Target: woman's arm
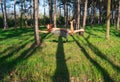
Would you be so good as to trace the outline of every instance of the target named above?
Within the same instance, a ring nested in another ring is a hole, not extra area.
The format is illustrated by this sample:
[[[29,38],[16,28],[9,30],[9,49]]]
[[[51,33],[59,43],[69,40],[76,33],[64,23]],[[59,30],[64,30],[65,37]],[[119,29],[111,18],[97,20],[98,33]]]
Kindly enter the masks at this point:
[[[84,29],[80,29],[78,30],[74,30],[73,33],[84,32]]]
[[[49,33],[49,31],[45,31],[39,30],[39,32],[44,33]]]
[[[63,28],[54,28],[51,30],[56,30],[67,31],[67,29]]]

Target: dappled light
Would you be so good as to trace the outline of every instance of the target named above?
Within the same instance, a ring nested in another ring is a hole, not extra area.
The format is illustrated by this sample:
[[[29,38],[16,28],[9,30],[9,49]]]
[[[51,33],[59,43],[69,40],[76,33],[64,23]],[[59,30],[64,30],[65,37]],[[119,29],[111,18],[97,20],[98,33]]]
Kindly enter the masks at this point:
[[[0,82],[120,82],[120,0],[0,0]]]

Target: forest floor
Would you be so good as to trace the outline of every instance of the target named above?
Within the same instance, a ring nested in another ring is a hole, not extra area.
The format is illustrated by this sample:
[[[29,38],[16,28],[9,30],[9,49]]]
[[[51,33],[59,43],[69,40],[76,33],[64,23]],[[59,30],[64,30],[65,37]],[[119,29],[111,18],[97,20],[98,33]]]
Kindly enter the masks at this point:
[[[88,26],[86,28],[85,35],[83,36],[78,35],[80,34],[76,34],[72,36],[68,36],[68,41],[67,41],[63,38],[55,35],[49,34],[40,34],[40,35],[42,39],[42,45],[39,47],[35,47],[34,44],[34,33],[33,28],[14,29],[9,29],[5,31],[1,29],[0,30],[0,82],[119,82],[120,80],[120,31],[116,31],[113,26],[111,28],[110,35],[110,39],[108,40],[105,39],[105,26],[101,26],[97,25],[92,27]]]

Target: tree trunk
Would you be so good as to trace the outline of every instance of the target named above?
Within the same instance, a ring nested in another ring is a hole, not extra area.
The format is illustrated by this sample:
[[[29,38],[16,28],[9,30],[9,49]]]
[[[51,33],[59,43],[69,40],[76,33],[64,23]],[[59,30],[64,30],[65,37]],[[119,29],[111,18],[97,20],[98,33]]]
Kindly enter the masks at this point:
[[[4,24],[4,22],[4,18],[3,7],[2,0],[0,4],[1,4],[2,16],[3,16],[2,19]],[[3,26],[5,25],[3,24]]]
[[[103,6],[103,1],[100,1],[100,6],[99,11],[100,9],[99,14],[100,15],[99,18],[100,24],[103,24],[103,10],[104,4]]]
[[[53,20],[53,0],[48,0],[49,2],[49,15],[51,25],[53,22],[52,18]]]
[[[98,24],[100,24],[100,2],[99,0],[98,5],[99,13],[98,20]]]
[[[56,29],[56,0],[54,0],[54,26]]]
[[[20,28],[24,27],[23,26],[23,1],[21,1],[21,9],[20,20]]]
[[[7,28],[7,19],[6,6],[6,0],[4,0],[4,6],[3,10],[4,18],[4,30],[8,29]]]
[[[68,10],[67,1],[65,1],[64,8],[64,14],[65,24],[65,28],[67,28],[68,22]]]
[[[73,3],[73,17],[71,17],[75,19],[76,22],[77,20],[77,13],[76,15],[77,10],[77,6],[76,3],[77,5],[77,0],[75,0]],[[77,23],[74,24],[74,29],[76,29],[77,25]]]
[[[61,18],[61,5],[60,8],[60,15],[59,15]]]
[[[117,24],[117,30],[119,30],[120,28],[120,2],[119,0],[118,12]]]
[[[36,46],[39,46],[40,44],[39,29],[38,26],[38,0],[34,0],[34,33]]]
[[[16,29],[17,28],[16,21],[16,0],[14,0],[14,18],[15,24],[14,28]]]
[[[45,25],[45,18],[46,14],[45,10],[46,12],[45,5],[45,0],[43,2],[44,12],[43,19],[44,17],[43,21],[44,19],[44,27]]]
[[[107,7],[107,18],[106,31],[106,39],[109,39],[110,35],[110,32],[109,34],[110,30],[110,14],[111,16],[110,12],[111,2],[111,0],[108,0]]]
[[[87,15],[87,8],[88,0],[85,1],[84,11],[83,24],[83,28],[85,28]]]
[[[80,29],[80,0],[78,0],[78,14],[77,23],[78,25],[77,24],[77,29]]]

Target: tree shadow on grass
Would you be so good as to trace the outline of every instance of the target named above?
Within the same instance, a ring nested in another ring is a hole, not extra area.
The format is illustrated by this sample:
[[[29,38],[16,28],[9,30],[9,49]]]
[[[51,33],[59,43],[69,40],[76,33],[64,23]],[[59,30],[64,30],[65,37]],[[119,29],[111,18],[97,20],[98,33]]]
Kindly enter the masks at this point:
[[[14,54],[15,56],[15,52],[16,53],[23,49],[28,43],[24,44],[18,48],[17,48],[17,52],[16,51],[16,50],[15,50],[8,55],[3,57],[4,58],[0,59],[1,60],[0,67],[0,80],[3,80],[7,74],[8,75],[10,76],[10,79],[12,79],[11,72],[14,70],[18,63],[22,62],[23,61],[29,57],[33,54],[37,47],[33,44],[27,49],[24,51],[17,57],[13,59],[10,60],[12,61],[5,60],[8,58],[13,56]]]
[[[2,58],[3,60],[9,57],[12,56],[11,54],[15,53],[15,52],[11,52],[7,56],[6,53],[8,53],[8,51],[12,51],[15,48],[15,46],[10,46],[5,49],[3,51],[0,52],[0,61]],[[30,40],[29,38],[31,38],[31,37],[24,39],[21,42],[17,44],[20,44],[21,46],[19,46],[18,48],[15,49],[15,51],[18,51],[21,50],[19,48],[22,48],[25,47],[26,44],[28,44],[29,42],[32,42],[34,39]],[[42,39],[41,39],[41,43],[43,43],[44,38],[46,38],[49,34],[41,34],[41,37]],[[4,55],[3,57],[2,55]],[[23,42],[24,41],[24,43]],[[1,57],[2,56],[2,57]]]
[[[5,30],[1,31],[0,32],[1,32],[1,36],[4,36],[2,38],[0,37],[1,40],[5,40],[10,38],[17,37],[21,36],[24,32],[25,33],[33,32],[33,29],[31,29],[25,28],[27,29],[23,28],[25,29],[20,29],[14,30],[16,29],[7,30],[3,31]],[[35,34],[30,34],[33,35]]]
[[[86,49],[81,45],[80,44],[74,37],[73,35],[72,38],[73,38],[80,49],[80,51],[81,49],[87,59],[92,63],[101,74],[103,77],[104,82],[114,82],[114,81],[110,76],[108,72],[102,67],[98,64],[100,63],[97,63],[94,59],[93,60],[91,56],[90,58],[90,56]]]
[[[57,67],[56,65],[56,70],[54,75],[53,78],[53,82],[70,82],[69,79],[69,73],[66,63],[64,50],[62,37],[59,37],[58,41],[58,45],[56,55],[56,63]]]
[[[38,47],[37,48],[33,41],[35,39],[30,40],[28,39],[27,41],[22,44],[20,44],[22,45],[16,48],[16,49],[12,51],[8,54],[0,58],[0,79],[1,81],[5,79],[4,78],[8,75],[10,76],[9,80],[13,79],[13,75],[15,74],[12,74],[12,73],[16,67],[18,63],[19,64],[21,62],[22,62],[32,56],[32,55],[36,50]],[[13,59],[9,60],[6,59],[8,59],[15,56],[15,54],[16,56],[18,52],[19,55]],[[28,48],[23,51],[24,48],[28,45],[29,45],[29,42],[31,44]],[[42,38],[44,39],[47,35]],[[32,41],[32,45],[31,43]],[[28,77],[27,79],[29,79]],[[22,53],[19,53],[20,52]]]
[[[1,53],[1,55],[4,55],[0,58],[0,61],[3,61],[6,60],[8,58],[12,57],[17,52],[24,48],[28,43],[33,41],[33,39],[31,40],[28,39],[28,40],[21,44],[19,47],[14,48],[14,51],[12,51],[8,53],[6,55],[5,52],[9,51],[11,48],[8,47],[7,49],[6,49]],[[15,46],[14,47],[15,47]],[[13,48],[13,47],[12,48]]]
[[[112,32],[115,36],[119,38],[120,36],[120,30],[114,31],[116,30],[112,31]]]
[[[120,72],[120,67],[117,65],[116,65],[111,61],[110,60],[107,56],[103,53],[96,47],[91,43],[90,43],[88,39],[89,39],[90,35],[86,38],[84,36],[84,38],[86,41],[88,45],[88,46],[91,50],[92,51],[98,56],[102,59],[103,59],[109,63],[113,68],[114,69],[118,72]]]
[[[102,38],[106,36],[100,36],[96,34],[89,32],[85,32],[88,33],[90,35],[91,35],[97,38]]]

